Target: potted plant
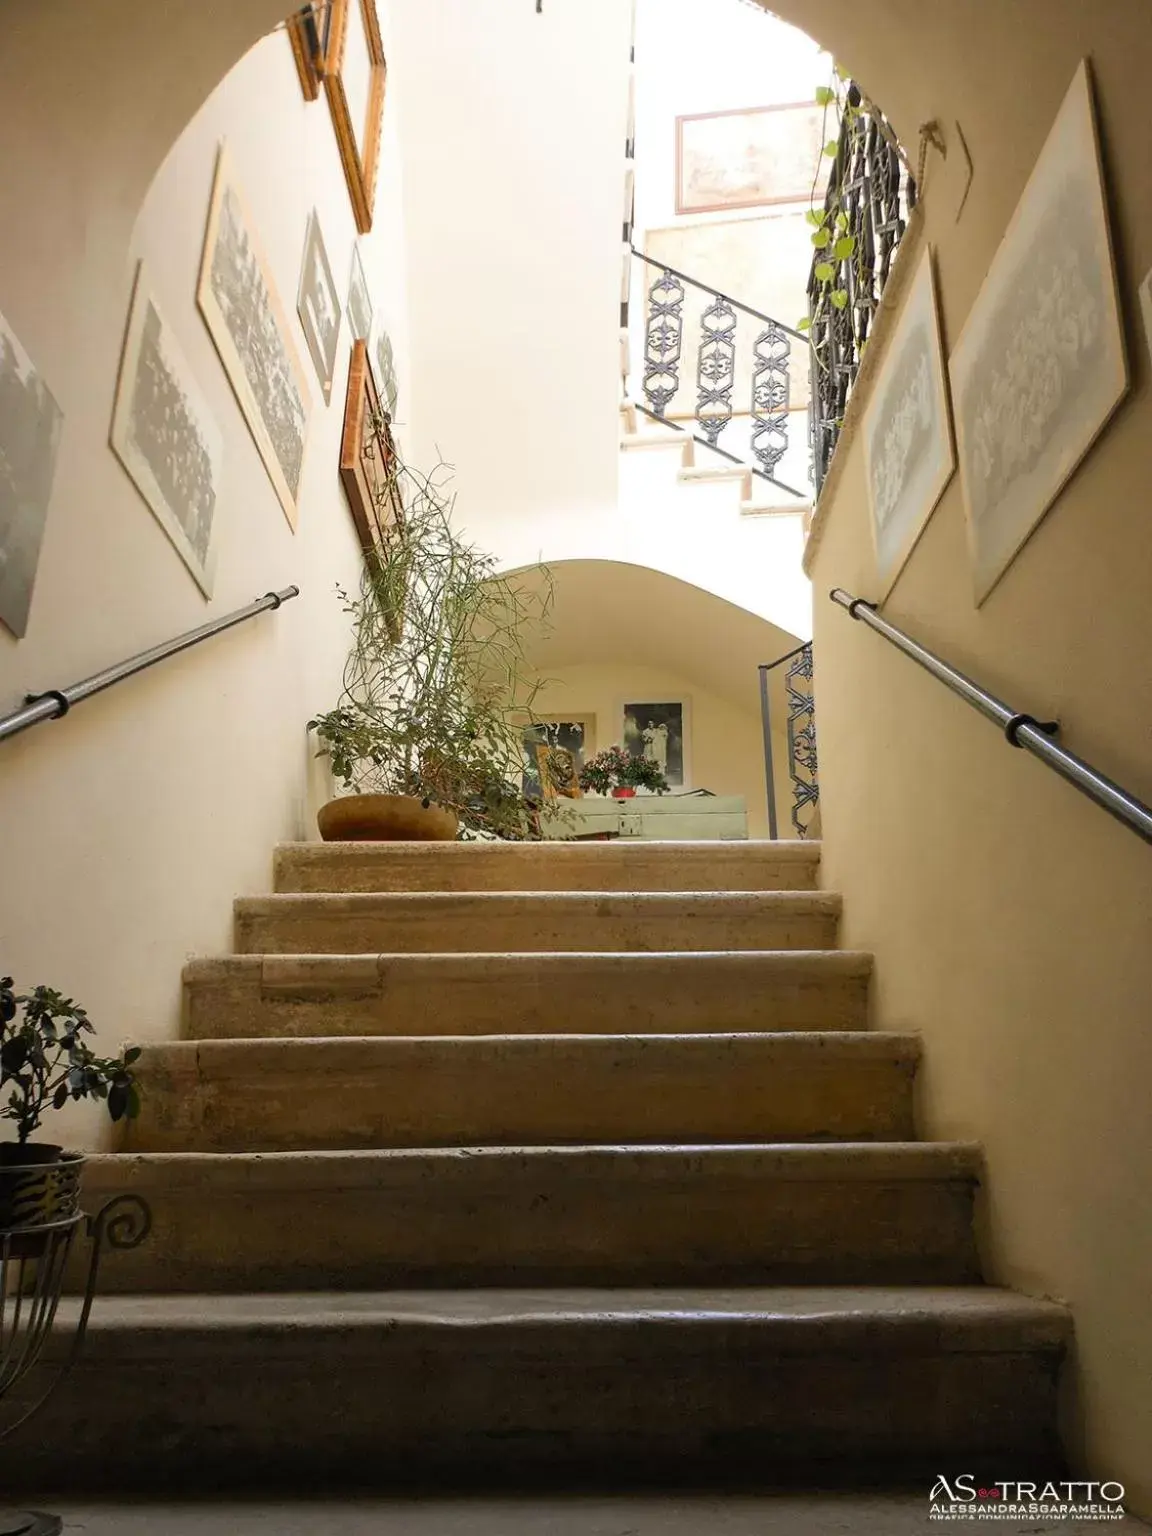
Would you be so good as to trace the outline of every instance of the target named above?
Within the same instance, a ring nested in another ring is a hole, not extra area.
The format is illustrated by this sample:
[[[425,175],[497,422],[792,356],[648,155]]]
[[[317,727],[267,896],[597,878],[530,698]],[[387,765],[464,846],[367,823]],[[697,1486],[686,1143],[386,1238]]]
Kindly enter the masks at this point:
[[[599,752],[581,768],[579,778],[580,786],[587,792],[621,798],[633,797],[638,787],[662,794],[666,793],[670,786],[655,760],[641,755],[632,754],[620,745],[614,745]]]
[[[65,1150],[58,1144],[31,1140],[47,1111],[61,1109],[69,1100],[96,1099],[104,1101],[113,1122],[139,1114],[140,1094],[132,1069],[141,1049],[129,1048],[119,1057],[99,1058],[83,1038],[95,1032],[85,1010],[57,991],[40,985],[24,996],[15,994],[11,976],[0,980],[0,1095],[7,1089],[7,1101],[0,1110],[0,1118],[14,1122],[17,1140],[0,1141],[0,1229],[38,1226],[72,1217],[78,1208],[80,1179],[85,1157]]]
[[[307,722],[346,793],[322,806],[317,822],[325,840],[448,840],[459,836],[539,837],[538,805],[521,790],[523,717],[529,715],[536,687],[527,680],[526,647],[543,626],[551,600],[550,582],[538,580],[541,568],[511,576],[497,574],[495,560],[467,543],[451,525],[454,497],[445,493],[446,466],[427,478],[406,467],[395,455],[383,495],[402,509],[381,549],[366,555],[359,596],[340,593],[353,631],[339,706]]]

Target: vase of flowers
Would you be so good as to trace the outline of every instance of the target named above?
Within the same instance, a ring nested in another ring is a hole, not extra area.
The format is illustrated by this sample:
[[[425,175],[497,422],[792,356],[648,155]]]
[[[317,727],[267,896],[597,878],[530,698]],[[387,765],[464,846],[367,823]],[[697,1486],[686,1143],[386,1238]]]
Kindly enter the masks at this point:
[[[670,786],[655,760],[644,756],[628,752],[623,746],[614,745],[603,750],[583,765],[579,777],[580,786],[586,792],[618,798],[632,798],[639,787],[660,794],[666,793]]]

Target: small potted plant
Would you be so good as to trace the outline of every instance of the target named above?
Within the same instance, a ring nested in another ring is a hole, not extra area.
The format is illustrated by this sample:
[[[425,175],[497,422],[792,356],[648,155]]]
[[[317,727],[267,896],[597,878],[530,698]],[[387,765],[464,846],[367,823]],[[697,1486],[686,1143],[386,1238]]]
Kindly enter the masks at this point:
[[[83,1037],[95,1032],[85,1010],[57,991],[41,985],[25,996],[14,993],[12,977],[0,977],[0,1095],[7,1094],[0,1118],[14,1122],[17,1140],[0,1141],[0,1229],[34,1227],[69,1218],[78,1210],[80,1178],[85,1158],[79,1153],[65,1152],[59,1144],[31,1140],[47,1111],[61,1109],[69,1100],[98,1099],[105,1103],[113,1122],[138,1115],[141,1101],[132,1067],[141,1051],[131,1047],[115,1058],[99,1058]]]
[[[579,778],[581,788],[587,792],[603,795],[611,794],[614,798],[632,798],[638,787],[663,795],[670,786],[655,760],[641,755],[634,755],[618,744],[600,751],[581,768]]]

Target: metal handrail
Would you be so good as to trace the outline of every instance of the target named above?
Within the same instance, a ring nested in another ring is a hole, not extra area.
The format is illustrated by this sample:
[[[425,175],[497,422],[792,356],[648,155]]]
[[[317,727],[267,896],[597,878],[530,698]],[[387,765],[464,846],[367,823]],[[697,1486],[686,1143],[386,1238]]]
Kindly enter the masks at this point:
[[[1099,806],[1146,841],[1152,843],[1152,808],[1146,805],[1076,755],[1052,741],[1059,728],[1059,721],[1039,721],[1029,714],[1017,712],[883,618],[872,603],[836,588],[829,594],[832,601],[848,610],[850,616],[867,624],[1002,729],[1009,744],[1032,753]]]
[[[283,603],[299,595],[299,588],[294,585],[280,591],[272,592],[246,606],[151,648],[68,687],[26,695],[23,706],[0,719],[0,741],[12,737],[33,726],[65,715],[76,704],[170,657],[188,649],[265,611],[278,609]]]
[[[802,332],[787,325],[775,318],[757,310],[714,287],[704,283],[665,263],[650,257],[632,245],[631,250],[632,254],[646,264],[671,275],[755,318],[778,327],[787,334],[807,344],[809,338]]]

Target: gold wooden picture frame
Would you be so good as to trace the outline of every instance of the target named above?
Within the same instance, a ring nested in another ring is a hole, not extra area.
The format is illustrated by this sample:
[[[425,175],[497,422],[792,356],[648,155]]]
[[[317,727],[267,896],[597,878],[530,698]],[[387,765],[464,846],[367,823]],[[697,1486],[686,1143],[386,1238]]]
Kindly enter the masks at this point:
[[[303,95],[307,101],[317,100],[324,75],[331,28],[331,7],[327,0],[312,0],[286,19],[285,28],[292,51]]]
[[[381,137],[387,70],[375,0],[331,0],[331,21],[323,80],[358,232],[364,234],[371,231]]]
[[[357,341],[352,346],[340,457],[340,476],[362,546],[367,554],[381,554],[386,547],[393,528],[403,524],[403,512],[394,474],[395,449],[386,413],[382,409],[365,341]]]

